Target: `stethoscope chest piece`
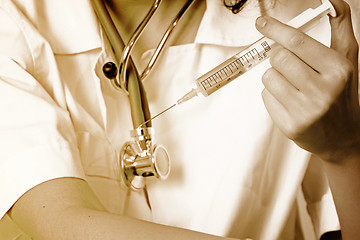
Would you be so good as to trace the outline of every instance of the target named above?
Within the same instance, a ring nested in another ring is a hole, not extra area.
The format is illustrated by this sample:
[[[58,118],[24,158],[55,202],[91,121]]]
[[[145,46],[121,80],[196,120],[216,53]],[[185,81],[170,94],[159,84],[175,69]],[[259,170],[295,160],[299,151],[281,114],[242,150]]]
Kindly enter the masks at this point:
[[[148,177],[155,177],[163,180],[167,178],[170,172],[170,161],[168,151],[161,145],[152,145],[152,128],[140,128],[132,131],[133,141],[126,142],[123,146],[120,153],[120,165],[124,180],[127,186],[133,190],[142,190],[145,186],[145,179]]]

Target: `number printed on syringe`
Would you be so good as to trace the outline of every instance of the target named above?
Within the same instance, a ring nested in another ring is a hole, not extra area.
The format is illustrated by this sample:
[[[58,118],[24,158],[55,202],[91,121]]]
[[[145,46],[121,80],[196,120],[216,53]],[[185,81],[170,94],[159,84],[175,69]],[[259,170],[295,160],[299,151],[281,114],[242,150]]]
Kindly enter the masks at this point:
[[[258,44],[252,45],[250,49],[248,51],[246,50],[236,55],[234,56],[239,56],[239,60],[240,60],[242,65],[244,66],[246,70],[248,70],[258,63],[267,58],[268,57],[268,53],[271,49],[270,44],[269,44],[267,39],[261,39],[260,43]]]

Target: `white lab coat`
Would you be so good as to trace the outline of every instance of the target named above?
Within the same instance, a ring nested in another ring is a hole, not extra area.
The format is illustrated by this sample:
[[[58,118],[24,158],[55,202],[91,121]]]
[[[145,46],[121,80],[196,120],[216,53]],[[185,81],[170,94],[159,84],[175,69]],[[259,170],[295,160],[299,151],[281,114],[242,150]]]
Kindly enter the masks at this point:
[[[63,177],[74,177],[86,179],[109,211],[164,224],[182,227],[213,234],[240,238],[269,239],[294,239],[296,224],[295,199],[307,168],[309,155],[287,139],[273,124],[261,100],[261,75],[269,65],[264,64],[247,73],[210,97],[197,99],[174,109],[152,122],[156,130],[155,141],[166,146],[172,159],[172,171],[168,180],[161,182],[152,179],[148,183],[149,198],[153,211],[148,208],[143,192],[130,192],[121,181],[117,159],[122,144],[130,139],[129,132],[131,128],[130,110],[126,94],[115,90],[101,72],[104,63],[111,59],[102,40],[98,24],[88,0],[39,1],[33,0],[0,0],[0,107],[1,111],[0,126],[0,216],[4,216],[0,225],[7,227],[12,223],[5,213],[20,196],[33,187],[47,180]],[[258,8],[254,6],[235,16],[222,6],[222,1],[208,0],[206,11],[194,43],[167,48],[153,73],[144,81],[152,113],[157,113],[173,103],[193,86],[194,79],[210,69],[259,37],[252,23],[259,14]],[[306,196],[310,201],[308,206],[315,224],[315,231],[319,237],[322,232],[339,229],[330,191],[325,187],[314,196]],[[324,21],[313,33],[320,41],[327,43],[329,39],[328,22]],[[150,51],[143,55],[144,63],[149,57]]]

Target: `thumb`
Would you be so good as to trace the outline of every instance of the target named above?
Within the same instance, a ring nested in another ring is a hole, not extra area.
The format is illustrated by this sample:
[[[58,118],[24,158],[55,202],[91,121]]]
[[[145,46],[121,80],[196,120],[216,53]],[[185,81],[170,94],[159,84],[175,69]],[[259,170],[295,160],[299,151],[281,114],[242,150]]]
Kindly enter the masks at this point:
[[[345,56],[350,60],[357,60],[358,49],[358,45],[354,34],[351,17],[351,10],[349,5],[345,1],[341,0],[330,0],[336,11],[336,17],[330,17],[331,31],[331,48],[341,53]]]

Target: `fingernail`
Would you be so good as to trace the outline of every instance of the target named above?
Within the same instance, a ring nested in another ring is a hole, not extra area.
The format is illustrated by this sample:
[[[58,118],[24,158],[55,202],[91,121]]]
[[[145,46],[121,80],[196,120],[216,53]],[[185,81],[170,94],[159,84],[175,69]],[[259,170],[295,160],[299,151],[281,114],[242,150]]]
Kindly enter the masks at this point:
[[[261,17],[258,17],[256,21],[256,25],[261,28],[264,28],[267,23],[267,21],[264,17],[260,16]]]

